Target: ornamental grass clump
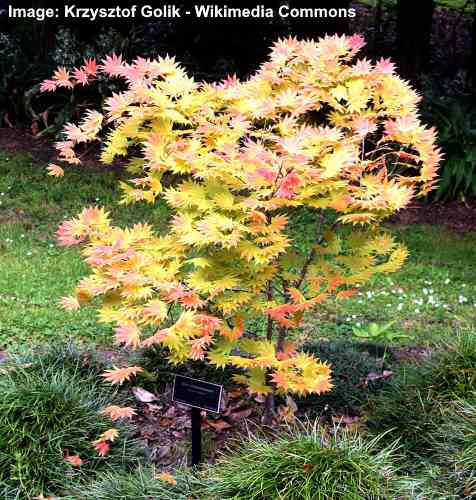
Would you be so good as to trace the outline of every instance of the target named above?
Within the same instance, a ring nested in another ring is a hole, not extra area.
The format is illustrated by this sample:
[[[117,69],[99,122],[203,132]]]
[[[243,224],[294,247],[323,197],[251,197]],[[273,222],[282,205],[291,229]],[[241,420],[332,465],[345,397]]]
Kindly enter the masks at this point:
[[[474,391],[467,401],[461,400],[450,406],[442,407],[443,422],[435,432],[434,439],[435,457],[436,461],[446,468],[448,472],[445,478],[454,488],[462,498],[474,498],[476,494],[476,394]]]
[[[111,466],[123,468],[136,463],[141,454],[138,447],[130,437],[132,431],[127,424],[120,424],[121,435],[110,446],[110,452],[107,457],[99,455],[92,442],[111,427],[110,419],[98,413],[113,402],[111,391],[100,389],[91,377],[84,377],[78,364],[76,373],[72,373],[72,365],[62,368],[55,364],[20,364],[10,363],[3,368],[0,380],[0,491],[16,492],[11,498],[29,498],[42,493],[59,493],[71,481],[79,481]]]
[[[92,273],[78,284],[74,296],[63,298],[63,306],[73,310],[93,300],[99,307],[99,320],[116,325],[116,342],[131,349],[158,344],[166,348],[170,361],[205,360],[218,369],[230,365],[245,371],[234,378],[253,392],[267,395],[269,403],[273,393],[318,394],[331,390],[331,368],[311,354],[299,352],[290,333],[301,324],[304,314],[328,300],[350,298],[357,286],[378,273],[391,273],[403,266],[408,250],[380,226],[381,221],[408,205],[414,197],[424,195],[435,186],[440,153],[435,146],[435,131],[422,125],[417,114],[420,97],[396,74],[394,65],[384,58],[375,63],[356,57],[365,43],[361,36],[327,36],[317,41],[281,40],[274,44],[269,58],[250,79],[241,82],[235,76],[216,84],[197,83],[171,58],[125,60],[114,54],[99,63],[91,60],[71,72],[63,67],[41,86],[44,92],[93,83],[99,75],[122,80],[125,90],[106,99],[102,112],[89,109],[81,123],[65,125],[65,140],[57,143],[60,159],[76,165],[82,162],[77,153],[83,144],[99,140],[103,145],[101,161],[110,165],[118,157],[127,159],[131,179],[122,183],[122,203],[166,201],[172,214],[160,235],[148,224],[139,224],[125,229],[113,225],[108,213],[99,207],[87,207],[77,217],[62,223],[57,233],[61,246],[82,245],[82,254]],[[314,226],[311,247],[303,249],[294,243],[288,223],[294,211],[305,208],[314,212]],[[141,371],[140,365],[109,370],[104,378],[118,385]],[[258,337],[246,329],[251,320],[266,318],[266,334]],[[65,171],[57,165],[49,165],[50,174],[63,177]]]
[[[179,470],[172,472],[162,472],[148,468],[140,468],[127,473],[123,471],[110,471],[98,475],[97,479],[87,484],[72,484],[63,500],[115,500],[124,499],[137,500],[141,499],[168,500],[193,500],[198,498],[193,495],[199,481],[192,474]]]
[[[295,500],[379,499],[386,498],[398,498],[408,491],[411,481],[403,481],[398,474],[398,458],[395,445],[387,447],[380,446],[378,437],[368,442],[357,434],[343,431],[326,432],[322,429],[314,428],[313,430],[280,434],[273,441],[253,436],[238,449],[223,456],[217,464],[205,470],[203,480],[204,487],[199,492],[198,498],[248,500],[278,499]]]

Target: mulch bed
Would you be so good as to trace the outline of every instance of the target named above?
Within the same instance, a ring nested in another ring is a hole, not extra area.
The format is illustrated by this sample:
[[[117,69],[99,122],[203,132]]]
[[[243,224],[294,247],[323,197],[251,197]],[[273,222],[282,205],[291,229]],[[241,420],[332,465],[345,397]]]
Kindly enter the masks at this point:
[[[392,218],[390,222],[397,225],[411,225],[416,224],[443,225],[457,233],[464,233],[472,231],[476,231],[476,200],[472,200],[464,203],[455,201],[444,204],[438,203],[434,203],[430,204],[421,202],[413,204]]]

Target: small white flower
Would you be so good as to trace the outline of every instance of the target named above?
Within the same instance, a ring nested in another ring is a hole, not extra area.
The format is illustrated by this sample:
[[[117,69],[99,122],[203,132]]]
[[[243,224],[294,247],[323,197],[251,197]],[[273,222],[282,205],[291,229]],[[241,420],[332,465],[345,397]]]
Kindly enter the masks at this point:
[[[423,293],[426,295],[428,295],[428,289],[427,288],[423,288]]]
[[[21,234],[21,238],[25,238],[25,235],[23,234]]]
[[[449,284],[450,283],[450,279],[448,277],[446,280],[445,278],[444,284]]]
[[[357,316],[356,315],[352,315],[352,319],[356,319]]]
[[[346,321],[350,322],[348,321],[351,321],[351,319],[352,318],[348,317],[347,316]]]
[[[27,256],[31,256],[32,254],[32,253],[30,250],[28,253],[27,251]]]
[[[400,311],[401,311],[403,307],[403,303],[399,303],[397,307],[397,310]]]
[[[357,327],[361,327],[361,323],[359,322],[357,322],[356,325]]]
[[[416,308],[414,312],[417,314],[419,314],[420,311],[417,307],[417,310]]]

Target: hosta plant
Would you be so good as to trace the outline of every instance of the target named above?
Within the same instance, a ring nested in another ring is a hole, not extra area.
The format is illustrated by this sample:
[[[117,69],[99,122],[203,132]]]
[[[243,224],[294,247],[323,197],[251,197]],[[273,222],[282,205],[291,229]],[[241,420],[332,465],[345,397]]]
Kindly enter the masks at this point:
[[[78,284],[74,296],[62,299],[65,307],[74,309],[95,299],[101,320],[115,324],[117,342],[132,349],[159,344],[167,348],[171,360],[204,359],[218,368],[233,364],[246,372],[236,378],[255,393],[320,393],[331,389],[331,368],[311,355],[299,352],[288,333],[299,326],[305,312],[328,300],[350,298],[356,287],[378,273],[392,273],[402,266],[408,251],[380,228],[380,222],[435,186],[440,155],[435,146],[435,132],[420,123],[417,108],[420,97],[396,73],[392,62],[382,59],[375,63],[356,57],[365,40],[356,36],[328,36],[315,42],[289,39],[276,42],[267,61],[245,82],[232,77],[218,84],[197,83],[171,58],[125,62],[114,54],[99,63],[92,61],[72,72],[62,67],[42,85],[44,91],[92,84],[99,73],[124,80],[125,90],[106,99],[102,112],[90,109],[82,122],[65,126],[65,140],[57,144],[60,159],[73,164],[82,163],[77,153],[83,143],[102,141],[101,162],[111,164],[116,157],[126,158],[133,178],[123,184],[122,203],[166,201],[172,212],[166,231],[159,234],[146,223],[127,228],[115,227],[102,207],[89,207],[73,219],[62,223],[57,233],[61,246],[79,245],[92,273]],[[289,222],[292,213],[303,208],[314,212],[315,226],[311,247],[304,250],[290,237]],[[134,365],[110,371],[104,376],[118,384],[142,370]],[[247,330],[247,319],[267,318],[266,336],[260,337]],[[61,166],[50,165],[51,175],[64,175]]]

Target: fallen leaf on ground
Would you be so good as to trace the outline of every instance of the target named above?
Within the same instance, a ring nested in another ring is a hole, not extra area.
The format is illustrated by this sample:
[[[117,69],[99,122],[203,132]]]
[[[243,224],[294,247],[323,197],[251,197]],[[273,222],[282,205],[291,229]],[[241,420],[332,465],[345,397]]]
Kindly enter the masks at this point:
[[[80,467],[81,466],[83,462],[81,458],[77,455],[65,455],[64,458],[67,462],[71,463],[72,465],[76,467]]]
[[[219,431],[224,431],[222,430],[228,429],[232,427],[232,425],[227,422],[223,420],[218,420],[214,421],[208,420],[207,423],[216,430]]]
[[[139,387],[134,387],[133,386],[132,391],[136,399],[141,402],[145,403],[149,403],[158,399],[155,395],[148,391]]]
[[[166,472],[163,472],[156,475],[155,478],[168,483],[172,485],[176,485],[178,483],[177,482],[174,477],[170,473]]]

